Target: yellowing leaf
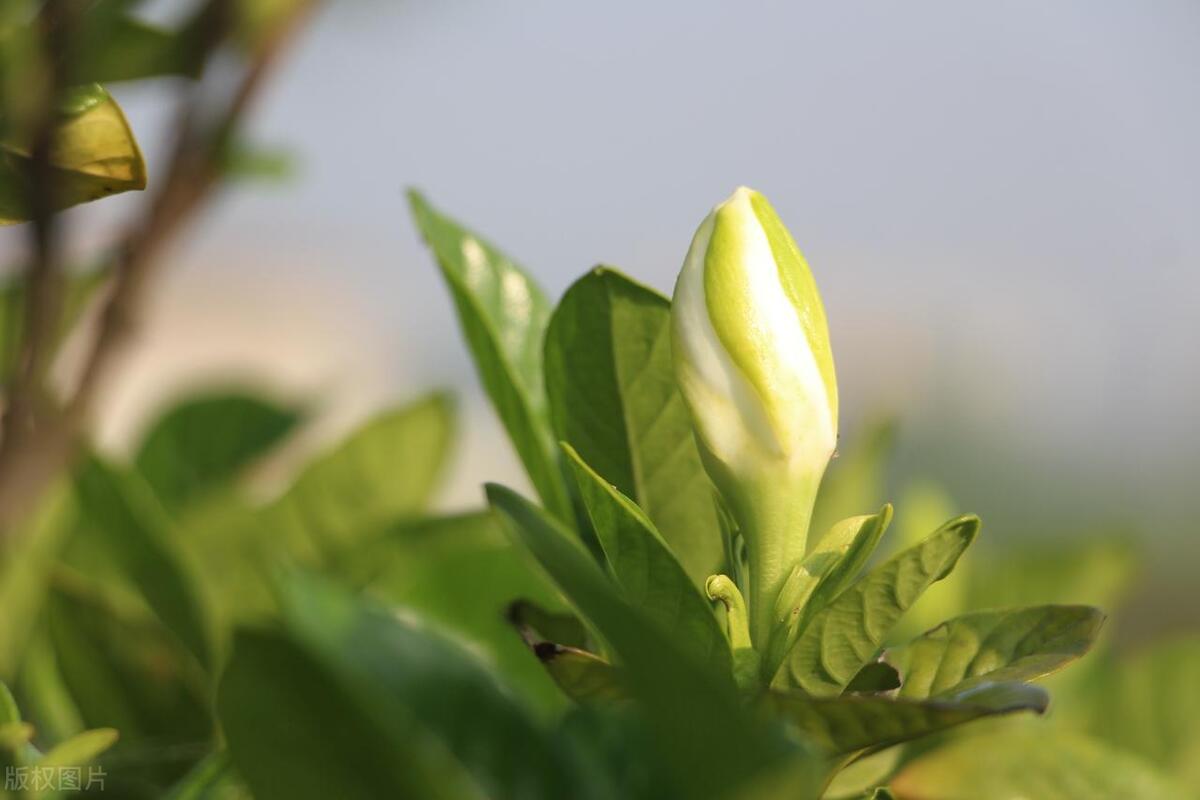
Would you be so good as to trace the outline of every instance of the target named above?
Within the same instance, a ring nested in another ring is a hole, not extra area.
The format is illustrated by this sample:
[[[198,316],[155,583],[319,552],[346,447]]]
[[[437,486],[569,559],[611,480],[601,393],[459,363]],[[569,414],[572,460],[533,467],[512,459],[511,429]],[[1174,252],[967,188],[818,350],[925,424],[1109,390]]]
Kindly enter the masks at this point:
[[[73,90],[61,102],[62,117],[50,156],[55,186],[54,207],[62,209],[126,191],[145,189],[146,183],[145,163],[133,133],[119,105],[101,86],[95,84]],[[32,150],[27,132],[11,133],[0,144],[0,224],[11,224],[29,219],[28,202],[28,184]]]

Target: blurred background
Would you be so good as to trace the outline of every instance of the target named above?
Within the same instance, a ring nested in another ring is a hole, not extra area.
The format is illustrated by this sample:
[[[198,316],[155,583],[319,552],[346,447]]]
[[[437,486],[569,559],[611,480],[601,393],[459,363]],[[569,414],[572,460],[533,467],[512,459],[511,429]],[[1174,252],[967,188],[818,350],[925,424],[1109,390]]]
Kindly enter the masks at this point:
[[[813,265],[828,310],[844,405],[843,438],[884,415],[901,421],[898,472],[941,481],[962,509],[981,513],[992,547],[1014,539],[1118,533],[1138,540],[1151,573],[1133,607],[1146,633],[1200,623],[1193,575],[1200,556],[1191,507],[1200,468],[1200,109],[1193,80],[1200,69],[1200,6],[1192,1],[1013,3],[607,2],[330,3],[278,74],[252,127],[256,140],[286,147],[297,168],[285,181],[234,188],[177,246],[136,348],[110,383],[100,412],[104,443],[119,449],[151,411],[193,386],[217,381],[268,383],[321,409],[322,429],[330,436],[392,399],[442,385],[459,395],[465,429],[445,508],[478,506],[482,480],[521,483],[521,471],[475,380],[446,291],[408,216],[402,189],[412,184],[524,264],[553,299],[595,262],[609,263],[667,293],[701,217],[738,184],[749,184],[769,195]],[[113,86],[143,144],[161,139],[168,86]],[[126,196],[70,212],[81,247],[103,243],[138,198]],[[24,243],[18,232],[0,238],[5,261]],[[152,185],[163,154],[148,151]]]

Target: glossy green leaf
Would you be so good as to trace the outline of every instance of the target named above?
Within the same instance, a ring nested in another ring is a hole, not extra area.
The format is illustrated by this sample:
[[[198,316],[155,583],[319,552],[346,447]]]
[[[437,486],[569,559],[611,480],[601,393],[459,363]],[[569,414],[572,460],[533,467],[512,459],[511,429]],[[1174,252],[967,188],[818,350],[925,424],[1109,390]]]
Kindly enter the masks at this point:
[[[886,785],[890,776],[895,770],[901,758],[903,746],[887,748],[856,759],[838,771],[830,782],[823,798],[830,800],[847,800],[871,797],[878,788]]]
[[[568,763],[522,704],[496,680],[486,663],[432,629],[403,623],[387,609],[367,604],[326,584],[292,576],[283,585],[283,609],[286,628],[294,638],[318,658],[361,703],[377,704],[379,714],[405,715],[433,737],[467,770],[489,798],[512,798],[525,796],[558,797],[570,795],[573,781]]]
[[[49,161],[53,171],[55,208],[61,209],[126,191],[144,189],[146,184],[145,165],[133,133],[119,106],[100,85],[94,84],[72,90],[63,100],[62,120],[56,131],[55,142]],[[8,131],[0,141],[0,226],[29,219],[27,198],[31,151],[27,135]]]
[[[482,512],[407,521],[391,527],[385,534],[349,552],[336,570],[384,601],[417,611],[424,617],[447,626],[489,658],[501,678],[546,714],[560,713],[566,702],[527,647],[518,639],[505,615],[515,601],[522,599],[556,611],[563,607],[555,589],[504,533],[491,513]]]
[[[280,631],[238,631],[232,657],[218,689],[217,706],[231,760],[258,800],[369,800],[386,797],[417,797],[435,800],[464,800],[481,796],[463,770],[427,733],[413,729],[406,714],[384,719],[379,704],[359,697],[311,653]]]
[[[85,458],[74,474],[79,512],[87,524],[85,533],[95,535],[107,553],[136,587],[156,615],[194,655],[202,665],[210,664],[213,652],[210,625],[205,607],[189,565],[177,550],[172,539],[176,533],[173,524],[142,479],[132,472],[124,472],[93,455]]]
[[[951,575],[928,590],[909,610],[889,637],[890,643],[906,641],[930,629],[947,619],[977,608],[1003,607],[992,603],[968,604],[967,595],[972,583],[990,583],[990,580],[973,580],[971,564],[960,564]],[[894,547],[901,548],[916,544],[944,520],[952,516],[957,505],[947,491],[936,482],[921,480],[904,487],[897,505],[899,509],[893,535]]]
[[[487,485],[488,499],[516,540],[524,544],[571,602],[584,614],[619,655],[632,694],[639,700],[653,733],[656,750],[664,756],[689,798],[717,797],[779,759],[781,746],[765,733],[743,709],[730,675],[707,670],[669,637],[663,637],[658,628],[619,597],[614,583],[603,573],[571,532],[514,492],[496,485]]]
[[[1074,733],[1024,729],[961,738],[906,765],[890,784],[897,797],[925,800],[1013,800],[1020,797],[1041,800],[1155,800],[1184,797],[1188,794],[1139,758]]]
[[[564,295],[550,321],[545,342],[546,385],[556,436],[570,444],[588,464],[645,512],[698,587],[720,567],[724,551],[711,486],[699,458],[688,413],[676,386],[672,364],[669,299],[609,268],[599,266],[575,282]]]
[[[652,523],[637,506],[584,462],[573,448],[564,444],[564,450],[580,493],[611,570],[626,600],[663,628],[667,635],[678,636],[681,644],[693,650],[702,661],[710,664],[714,670],[726,672],[732,668],[728,642],[707,599],[701,595]]]
[[[829,762],[809,755],[803,755],[781,760],[748,781],[743,782],[737,789],[726,796],[730,800],[780,800],[784,798],[816,798],[822,796],[823,787],[828,783]]]
[[[939,696],[977,682],[1024,681],[1048,675],[1087,652],[1096,639],[1105,616],[1097,609],[1086,606],[1038,606],[1021,609],[986,611],[961,616],[943,623],[902,647],[889,650],[885,658],[903,674],[901,696],[911,698]]]
[[[949,574],[961,555],[977,536],[980,523],[977,517],[965,516],[949,522],[921,543],[898,554],[870,571],[813,616],[794,647],[776,680],[784,685],[796,686],[815,696],[838,695],[865,664],[875,659],[886,635],[903,613],[927,587]]]
[[[815,615],[854,580],[872,553],[889,524],[892,511],[890,506],[884,506],[877,514],[852,517],[835,524],[796,568],[785,584],[777,601],[776,622],[763,666],[763,676],[769,684],[783,662],[792,651],[800,635]]]
[[[877,696],[845,696],[834,698],[817,698],[794,692],[771,692],[766,696],[772,708],[822,751],[832,756],[847,755],[870,749],[879,749],[933,734],[980,718],[1022,711],[1044,712],[1049,697],[1041,687],[1017,683],[983,685],[962,693],[931,700],[918,701]]]
[[[647,727],[632,706],[626,705],[576,705],[568,711],[554,730],[553,735],[571,749],[579,766],[579,783],[599,798],[620,798],[624,800],[659,800],[681,796],[678,789],[662,761],[651,758],[654,748]]]
[[[281,441],[296,425],[300,416],[294,411],[255,395],[239,392],[219,392],[192,397],[172,407],[154,422],[142,438],[133,462],[167,508],[179,508],[201,497],[207,492],[233,481],[245,467]]]
[[[571,520],[572,511],[558,462],[546,404],[543,376],[543,340],[551,309],[540,289],[520,267],[485,241],[433,209],[419,193],[410,190],[409,199],[417,227],[432,250],[454,300],[463,334],[474,360],[481,381],[541,500],[560,520]]]
[[[813,550],[814,554],[831,553],[839,556],[837,563],[813,596],[812,602],[813,608],[820,608],[836,597],[855,580],[874,552],[880,540],[889,527],[893,513],[891,505],[884,505],[876,514],[852,517],[834,524]]]
[[[377,415],[321,456],[308,463],[286,493],[267,512],[267,527],[274,527],[296,554],[327,556],[355,541],[381,533],[385,526],[421,513],[430,501],[447,462],[454,431],[454,413],[449,397],[434,393],[415,402]]]

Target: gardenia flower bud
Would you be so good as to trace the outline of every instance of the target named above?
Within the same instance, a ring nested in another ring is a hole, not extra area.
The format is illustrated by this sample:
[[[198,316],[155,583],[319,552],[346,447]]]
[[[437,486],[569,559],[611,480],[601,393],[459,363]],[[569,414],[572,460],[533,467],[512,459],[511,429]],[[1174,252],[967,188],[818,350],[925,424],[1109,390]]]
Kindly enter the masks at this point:
[[[705,467],[728,505],[746,541],[749,565],[751,636],[756,648],[765,648],[776,598],[788,575],[805,555],[807,533],[818,486],[836,445],[838,409],[837,390],[824,310],[814,280],[802,255],[765,196],[743,187],[714,209],[699,227],[675,286],[672,311],[674,365],[679,387],[691,414]]]

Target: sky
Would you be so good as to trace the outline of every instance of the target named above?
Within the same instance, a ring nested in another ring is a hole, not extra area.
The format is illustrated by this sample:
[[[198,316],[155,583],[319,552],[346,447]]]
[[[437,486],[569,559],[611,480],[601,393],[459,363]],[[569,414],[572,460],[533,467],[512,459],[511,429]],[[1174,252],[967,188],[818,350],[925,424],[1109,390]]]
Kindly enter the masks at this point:
[[[140,345],[107,397],[107,436],[120,441],[149,406],[207,377],[269,379],[328,408],[331,430],[383,404],[445,386],[462,396],[464,442],[446,505],[472,504],[484,479],[515,481],[516,465],[478,389],[443,286],[410,221],[402,192],[409,185],[507,250],[554,298],[596,262],[613,265],[668,293],[693,231],[710,208],[743,183],[768,195],[809,260],[824,297],[841,385],[845,437],[883,413],[902,419],[905,466],[946,484],[969,509],[995,513],[1009,528],[1075,518],[1141,526],[1160,538],[1179,535],[1200,460],[1200,128],[1200,7],[1193,0],[1020,2],[635,2],[344,0],[328,6],[277,76],[253,125],[253,139],[294,153],[298,174],[285,184],[233,188],[173,252]],[[162,127],[164,86],[115,88],[144,142]],[[100,231],[135,201],[118,198],[104,212],[78,212],[83,230]],[[148,144],[152,182],[157,152]]]

